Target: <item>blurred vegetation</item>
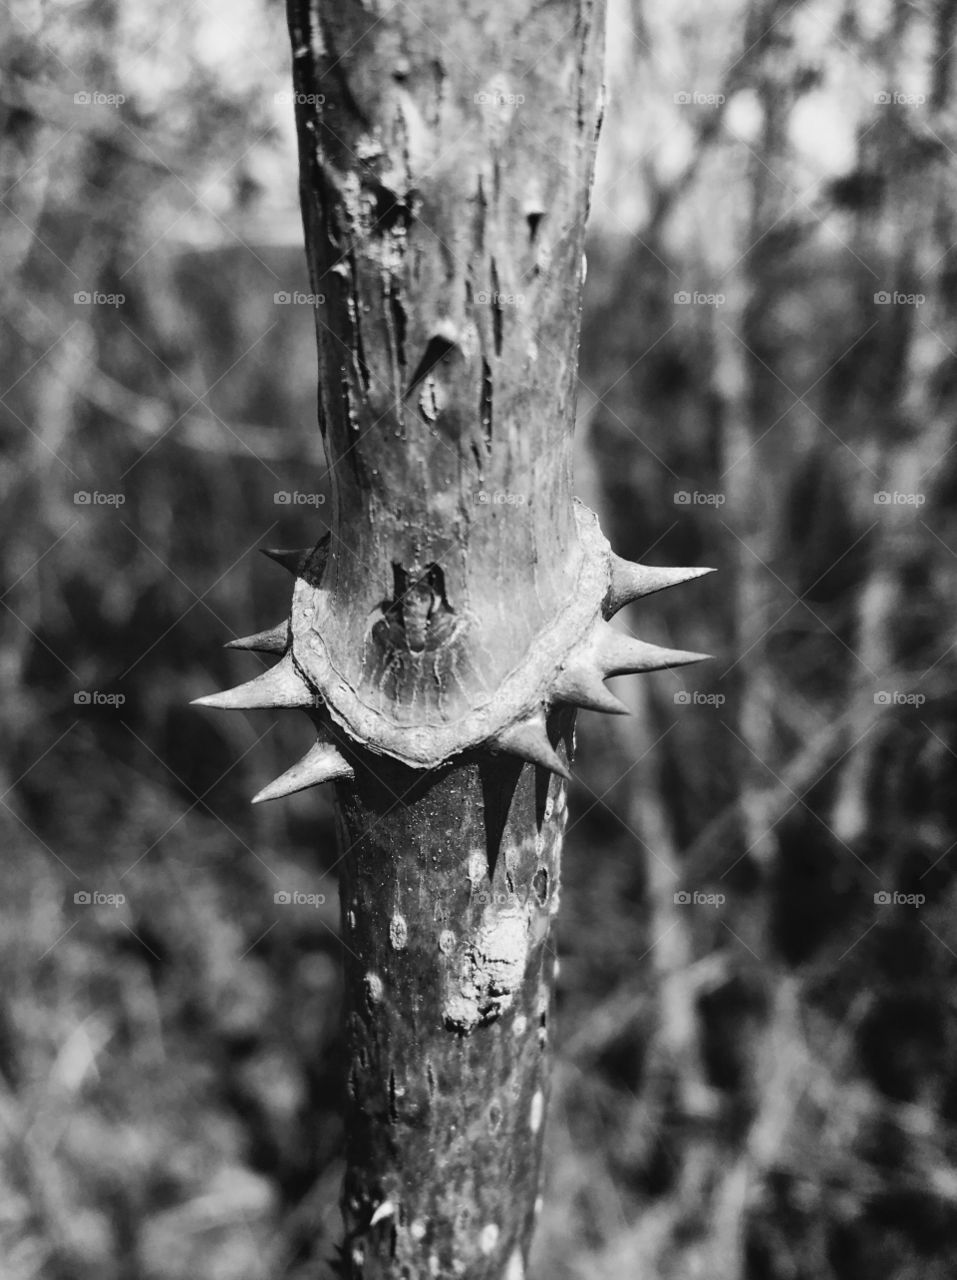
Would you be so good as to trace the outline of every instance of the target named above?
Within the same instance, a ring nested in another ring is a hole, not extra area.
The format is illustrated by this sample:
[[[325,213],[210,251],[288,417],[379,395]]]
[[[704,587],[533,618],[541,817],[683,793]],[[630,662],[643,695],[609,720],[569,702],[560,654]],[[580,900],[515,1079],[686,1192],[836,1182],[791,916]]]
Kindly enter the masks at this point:
[[[626,621],[646,638],[716,653],[710,668],[615,682],[637,714],[624,722],[582,716],[560,935],[559,1041],[536,1275],[563,1279],[945,1280],[957,1263],[955,627],[957,341],[955,7],[943,1],[623,0],[612,7],[608,110],[592,222],[581,373],[578,485],[620,553],[655,564],[713,563],[721,573],[634,608]],[[217,646],[281,618],[289,584],[254,548],[312,544],[323,531],[328,489],[315,421],[315,358],[310,307],[274,298],[309,289],[299,235],[286,32],[280,3],[18,2],[0,15],[0,220],[3,228],[0,680],[7,725],[2,754],[3,897],[0,903],[0,1273],[9,1280],[306,1280],[334,1255],[341,1162],[338,931],[332,810],[323,790],[252,811],[247,797],[294,759],[308,732],[293,716],[212,717],[185,708],[189,698],[250,676],[259,660]],[[276,905],[275,892],[324,894],[320,908]],[[77,903],[82,892],[125,896],[121,905]]]

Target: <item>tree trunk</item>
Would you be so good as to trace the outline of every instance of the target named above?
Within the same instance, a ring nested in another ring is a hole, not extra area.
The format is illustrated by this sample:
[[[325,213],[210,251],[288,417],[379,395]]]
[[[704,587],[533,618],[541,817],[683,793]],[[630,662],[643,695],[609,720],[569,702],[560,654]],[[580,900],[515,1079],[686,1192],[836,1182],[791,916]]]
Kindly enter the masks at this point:
[[[603,13],[598,0],[563,0],[550,6],[428,3],[373,11],[352,2],[290,0],[303,215],[317,321],[320,419],[334,496],[330,534],[309,553],[278,553],[296,575],[290,621],[239,644],[284,654],[279,664],[250,684],[200,701],[219,707],[298,706],[311,712],[321,736],[307,756],[256,798],[267,799],[335,779],[342,841],[340,865],[350,1069],[343,1270],[351,1277],[456,1277],[517,1280],[525,1274],[539,1185],[545,1100],[547,1019],[556,966],[548,932],[557,907],[567,772],[576,707],[624,711],[602,682],[609,675],[676,665],[702,656],[658,648],[611,629],[606,619],[627,601],[702,572],[634,566],[613,556],[592,515],[571,497],[571,459],[585,224],[600,110]]]

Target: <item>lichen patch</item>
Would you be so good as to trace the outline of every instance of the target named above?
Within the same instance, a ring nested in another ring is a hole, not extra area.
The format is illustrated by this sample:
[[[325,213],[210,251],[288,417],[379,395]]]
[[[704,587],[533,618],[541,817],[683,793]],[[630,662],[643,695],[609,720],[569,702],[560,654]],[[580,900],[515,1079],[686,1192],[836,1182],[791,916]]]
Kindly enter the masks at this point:
[[[390,922],[390,940],[393,947],[397,950],[402,950],[406,947],[408,939],[408,927],[405,918],[400,914],[396,913],[392,918]]]
[[[452,1029],[468,1033],[481,1024],[493,1021],[511,1006],[515,993],[521,986],[526,966],[529,943],[528,920],[520,907],[507,907],[487,917],[461,948],[448,979],[448,986],[443,1010],[446,1024]]]

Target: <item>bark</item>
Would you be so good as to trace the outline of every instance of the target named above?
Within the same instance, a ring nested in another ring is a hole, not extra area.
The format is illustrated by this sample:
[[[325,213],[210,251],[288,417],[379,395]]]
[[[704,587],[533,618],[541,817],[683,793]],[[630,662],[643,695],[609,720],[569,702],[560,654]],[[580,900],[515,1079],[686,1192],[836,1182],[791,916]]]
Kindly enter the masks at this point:
[[[436,764],[462,746],[462,721],[484,712],[480,733],[495,727],[514,670],[574,589],[578,546],[570,468],[584,230],[600,89],[598,16],[590,4],[506,10],[494,5],[399,7],[384,18],[357,7],[290,6],[301,145],[302,199],[313,290],[326,301],[317,308],[321,419],[337,496],[326,583],[333,601],[314,630],[359,698],[346,711],[344,747],[356,781],[338,784],[342,833],[341,891],[350,1053],[344,1264],[353,1277],[524,1276],[539,1186],[545,1100],[547,1019],[554,968],[548,930],[558,897],[564,783],[547,769],[487,753],[425,774],[347,745],[356,741],[397,746],[410,764]]]
[[[349,1273],[366,1277],[417,1276],[521,1277],[535,1218],[548,1083],[547,1046],[550,1001],[557,961],[548,936],[559,899],[561,837],[567,815],[564,782],[521,762],[476,760],[424,776],[403,766],[356,760],[356,784],[339,787],[344,857],[340,881],[346,961],[346,999],[351,1052],[345,1208]]]
[[[629,601],[706,571],[632,565],[612,554],[592,513],[572,499],[571,459],[585,223],[600,111],[603,11],[597,0],[563,0],[553,5],[398,5],[387,10],[290,0],[303,216],[317,322],[320,426],[331,472],[333,503],[330,533],[311,551],[271,553],[296,575],[290,619],[234,645],[282,654],[281,662],[248,684],[198,701],[221,708],[296,707],[308,710],[320,734],[314,749],[255,798],[266,800],[334,779],[343,847],[340,861],[350,1069],[343,1272],[354,1279],[440,1277],[519,1280],[525,1273],[539,1187],[545,1102],[547,1018],[555,971],[548,929],[557,908],[565,793],[576,708],[627,711],[603,684],[609,675],[678,665],[704,656],[659,648],[615,630],[607,620]]]

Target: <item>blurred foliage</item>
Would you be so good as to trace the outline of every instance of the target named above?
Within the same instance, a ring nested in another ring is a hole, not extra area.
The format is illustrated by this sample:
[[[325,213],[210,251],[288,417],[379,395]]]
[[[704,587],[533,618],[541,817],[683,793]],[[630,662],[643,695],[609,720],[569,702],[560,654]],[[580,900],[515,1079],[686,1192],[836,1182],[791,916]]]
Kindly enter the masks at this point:
[[[626,621],[647,638],[716,653],[710,668],[616,682],[637,715],[613,724],[582,716],[560,935],[560,1033],[536,1274],[562,1280],[631,1277],[777,1280],[944,1280],[957,1261],[957,1096],[954,639],[957,540],[954,7],[943,0],[723,0],[716,4],[623,0],[612,7],[608,110],[593,208],[580,387],[579,488],[621,554],[663,564],[714,563],[721,573],[634,608]],[[280,3],[133,6],[128,0],[18,1],[0,15],[0,217],[3,227],[0,679],[5,707],[0,1025],[0,1255],[4,1280],[303,1280],[334,1255],[341,1164],[337,858],[329,797],[320,791],[251,811],[247,796],[284,768],[307,738],[295,717],[213,717],[186,709],[188,698],[251,676],[258,659],[217,645],[281,618],[289,586],[255,547],[311,545],[322,532],[328,488],[315,422],[315,358],[310,307],[280,297],[309,290],[299,236],[286,29]],[[290,888],[326,896],[320,908],[276,905],[273,894]],[[82,892],[125,896],[121,905],[77,903]],[[919,907],[874,896],[923,895]]]

